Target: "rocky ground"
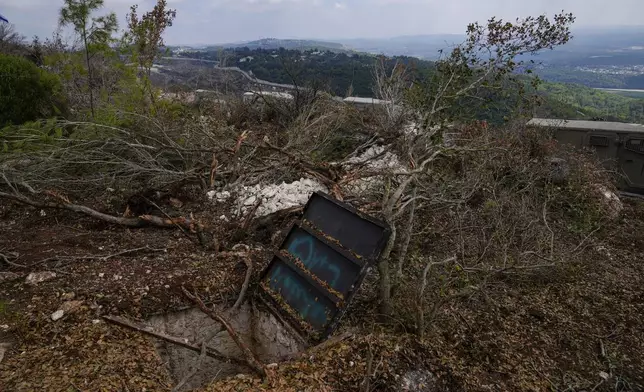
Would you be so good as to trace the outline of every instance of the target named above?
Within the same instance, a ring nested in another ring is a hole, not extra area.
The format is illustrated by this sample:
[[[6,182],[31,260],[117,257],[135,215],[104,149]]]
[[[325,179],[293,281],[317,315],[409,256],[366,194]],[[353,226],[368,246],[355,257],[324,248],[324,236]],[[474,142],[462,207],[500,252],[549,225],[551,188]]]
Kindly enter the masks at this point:
[[[613,227],[604,228],[590,244],[589,259],[582,264],[570,265],[564,273],[523,282],[500,282],[488,293],[453,302],[441,309],[424,340],[420,342],[393,321],[384,322],[375,315],[373,278],[368,281],[340,330],[354,332],[353,337],[328,349],[279,364],[271,384],[250,373],[210,384],[203,391],[285,390],[348,391],[395,390],[438,391],[502,391],[549,390],[644,391],[644,204],[628,201],[620,219]],[[286,227],[293,216],[281,217],[267,224],[254,225],[248,233],[240,233],[231,222],[221,221],[221,215],[230,214],[230,206],[207,204],[201,200],[182,206],[181,213],[194,212],[200,220],[212,223],[220,252],[202,250],[191,236],[175,229],[130,229],[113,226],[61,211],[43,212],[4,201],[0,205],[0,254],[19,254],[10,261],[26,267],[4,264],[0,268],[0,391],[170,391],[174,383],[149,338],[104,322],[100,316],[117,315],[140,321],[156,314],[183,309],[191,304],[181,293],[182,285],[196,288],[204,298],[228,308],[236,300],[246,272],[240,251],[252,260],[256,277],[266,264],[278,230]]]

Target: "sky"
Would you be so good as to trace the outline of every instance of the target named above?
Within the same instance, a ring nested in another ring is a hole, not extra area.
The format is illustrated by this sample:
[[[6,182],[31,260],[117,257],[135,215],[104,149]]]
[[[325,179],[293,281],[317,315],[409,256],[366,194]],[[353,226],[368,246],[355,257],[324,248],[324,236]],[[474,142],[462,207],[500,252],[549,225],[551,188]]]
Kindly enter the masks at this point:
[[[405,35],[436,34],[462,34],[470,21],[486,21],[489,17],[513,18],[546,13],[551,15],[562,10],[574,13],[577,18],[576,27],[644,25],[644,0],[638,0],[168,0],[169,6],[178,11],[174,26],[168,29],[165,38],[167,44],[208,44],[238,42],[264,38],[300,38],[332,40],[342,38],[381,38]],[[0,0],[0,14],[5,16],[21,34],[30,38],[34,36],[50,37],[56,28],[59,10],[64,0]],[[113,11],[117,13],[121,27],[125,26],[125,17],[130,5],[138,3],[140,11],[150,10],[157,0],[105,0],[104,11]]]

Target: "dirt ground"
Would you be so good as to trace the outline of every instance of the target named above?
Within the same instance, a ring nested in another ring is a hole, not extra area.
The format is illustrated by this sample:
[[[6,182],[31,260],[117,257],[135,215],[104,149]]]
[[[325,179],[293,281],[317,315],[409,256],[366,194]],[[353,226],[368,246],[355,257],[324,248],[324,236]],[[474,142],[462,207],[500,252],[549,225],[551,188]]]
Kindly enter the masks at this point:
[[[489,293],[453,302],[441,309],[423,343],[392,323],[379,321],[374,312],[373,273],[340,329],[355,331],[355,337],[326,351],[278,366],[278,378],[271,386],[250,374],[215,383],[203,389],[208,391],[245,390],[309,390],[536,391],[549,390],[644,391],[644,203],[628,202],[619,223],[600,232],[589,248],[591,257],[581,265],[569,265],[565,273],[522,282],[500,282]],[[248,245],[256,276],[267,263],[271,247],[271,233],[288,223],[280,220],[245,237],[231,234],[235,230],[218,220],[221,210],[199,211],[199,218],[213,225],[222,251],[204,251],[180,230],[152,228],[130,229],[109,225],[63,211],[40,211],[0,201],[0,253],[17,252],[23,268],[1,265],[0,272],[17,274],[0,284],[0,341],[11,344],[0,364],[0,391],[170,391],[173,383],[149,339],[100,320],[102,315],[116,315],[141,320],[160,313],[183,309],[190,304],[181,293],[181,285],[193,287],[207,300],[229,306],[234,303],[243,281],[246,267],[239,255],[232,251],[236,242]],[[56,278],[34,285],[24,283],[28,273],[41,271],[56,272]],[[408,371],[429,371],[432,377],[419,386],[409,387]],[[68,310],[60,320],[53,321],[51,315],[62,307]],[[198,207],[186,205],[185,212]]]

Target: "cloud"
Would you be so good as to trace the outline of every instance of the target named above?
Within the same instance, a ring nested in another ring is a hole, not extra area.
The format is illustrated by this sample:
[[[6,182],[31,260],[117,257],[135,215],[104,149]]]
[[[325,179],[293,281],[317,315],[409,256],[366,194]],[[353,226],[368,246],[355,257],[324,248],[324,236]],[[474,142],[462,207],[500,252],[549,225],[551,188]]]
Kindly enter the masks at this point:
[[[493,16],[509,19],[522,16],[559,12],[564,9],[577,15],[577,26],[624,25],[642,24],[641,16],[644,12],[644,0],[610,0],[611,7],[606,7],[606,0],[384,0],[169,0],[169,5],[177,10],[177,19],[166,35],[167,43],[217,43],[256,39],[262,37],[334,39],[332,38],[371,37],[441,33],[463,33],[467,24],[473,21],[483,21]],[[59,9],[63,5],[63,0],[1,0],[0,12],[10,20],[23,35],[49,36],[56,27]],[[129,6],[137,2],[141,11],[151,9],[156,0],[105,0],[105,11],[116,11],[123,27]]]

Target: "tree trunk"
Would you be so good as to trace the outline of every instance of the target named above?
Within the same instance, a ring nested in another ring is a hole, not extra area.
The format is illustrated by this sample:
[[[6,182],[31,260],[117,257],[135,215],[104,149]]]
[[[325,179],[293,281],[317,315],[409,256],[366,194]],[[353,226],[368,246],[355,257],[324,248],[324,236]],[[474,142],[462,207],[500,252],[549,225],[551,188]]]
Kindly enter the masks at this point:
[[[382,315],[387,316],[391,314],[392,305],[391,302],[391,291],[392,287],[391,283],[390,262],[390,256],[396,240],[396,228],[392,221],[390,224],[392,232],[390,238],[378,264],[378,269],[380,277],[379,282],[380,312]]]
[[[94,120],[95,116],[94,100],[93,93],[93,80],[91,64],[90,60],[89,49],[87,39],[87,33],[86,28],[87,27],[83,26],[83,30],[82,32],[85,51],[86,62],[88,71],[88,82],[90,98],[90,106],[91,110],[92,120]]]
[[[415,186],[412,193],[412,199],[408,219],[403,232],[402,238],[402,242],[398,259],[396,278],[398,285],[403,276],[403,268],[406,260],[409,247],[413,230],[415,214],[416,201],[414,200],[417,194],[417,189]]]

